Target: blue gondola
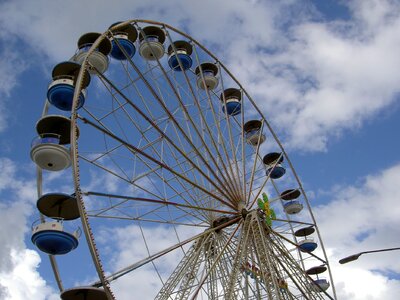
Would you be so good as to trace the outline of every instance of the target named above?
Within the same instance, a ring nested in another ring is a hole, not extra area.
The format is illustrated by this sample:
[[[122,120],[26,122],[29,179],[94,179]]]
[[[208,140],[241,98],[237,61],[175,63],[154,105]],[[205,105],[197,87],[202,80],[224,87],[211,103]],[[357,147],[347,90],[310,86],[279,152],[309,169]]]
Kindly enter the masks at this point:
[[[271,167],[267,169],[266,174],[268,176],[273,179],[278,179],[282,177],[286,172],[286,169],[279,164],[278,164],[274,166],[276,167]]]
[[[71,111],[72,107],[72,101],[74,94],[75,87],[74,87],[72,79],[63,79],[61,80],[56,80],[50,85],[48,90],[47,97],[50,103],[59,109],[65,111]],[[77,109],[81,108],[84,104],[86,95],[82,92],[79,96]]]
[[[65,111],[72,111],[73,98],[75,89],[75,81],[78,74],[81,66],[79,64],[72,62],[68,61],[60,63],[54,67],[52,74],[53,82],[48,86],[47,98],[50,103],[59,109]],[[82,90],[79,96],[78,100],[77,109],[81,108],[84,105],[86,96],[85,88],[89,85],[90,81],[90,76],[88,72],[85,73],[82,84]]]
[[[168,62],[169,66],[175,71],[180,71],[189,69],[192,65],[192,60],[190,56],[192,53],[192,48],[191,44],[185,41],[176,41],[172,43],[174,44],[168,47],[168,56],[169,54]]]
[[[50,231],[42,231],[37,233],[32,236],[32,242],[42,251],[48,254],[55,255],[60,255],[68,253],[74,249],[78,246],[78,241],[73,235],[66,232]]]
[[[223,103],[222,106],[222,110],[225,114],[225,110],[228,115],[233,116],[238,115],[241,111],[241,94],[240,90],[233,88],[228,88],[221,94],[220,98]]]
[[[136,52],[136,48],[134,44],[138,36],[137,31],[133,25],[128,24],[124,26],[117,29],[111,29],[113,36],[111,40],[112,45],[112,49],[110,54],[114,59],[121,60],[126,60],[127,57],[132,58]],[[110,28],[114,27],[120,23],[120,22],[110,25]],[[127,56],[122,52],[121,48],[126,52]]]
[[[71,234],[63,230],[63,224],[61,219],[57,221],[40,223],[32,228],[33,233],[31,239],[32,243],[36,245],[40,250],[48,254],[55,255],[60,255],[68,253],[74,249],[78,246],[78,238],[80,234],[80,229]]]
[[[234,116],[240,113],[241,111],[241,103],[237,100],[226,101],[226,110],[228,115]],[[223,111],[224,113],[225,111],[225,104],[222,109]]]
[[[306,238],[298,243],[298,248],[299,246],[300,251],[305,252],[307,253],[312,252],[317,248],[317,244],[314,240],[310,238]]]
[[[115,35],[112,41],[112,50],[110,55],[115,59],[120,60],[126,60],[127,56],[131,59],[133,57],[136,51],[135,45],[131,41],[126,38],[126,36],[120,35]],[[126,53],[127,55],[126,57],[125,55],[120,48],[121,47],[122,47]],[[116,40],[118,41],[119,46],[117,45]]]
[[[310,252],[314,251],[317,247],[318,246],[314,239],[308,236],[314,233],[315,231],[314,227],[312,226],[308,226],[299,229],[294,232],[295,237],[303,237],[304,239],[299,241],[297,245],[301,252]]]
[[[281,164],[283,163],[284,159],[282,153],[275,152],[271,152],[271,153],[266,154],[263,159],[264,164],[268,166],[266,173],[266,176],[270,176],[270,178],[274,179],[278,179],[282,177],[286,172],[286,170]]]

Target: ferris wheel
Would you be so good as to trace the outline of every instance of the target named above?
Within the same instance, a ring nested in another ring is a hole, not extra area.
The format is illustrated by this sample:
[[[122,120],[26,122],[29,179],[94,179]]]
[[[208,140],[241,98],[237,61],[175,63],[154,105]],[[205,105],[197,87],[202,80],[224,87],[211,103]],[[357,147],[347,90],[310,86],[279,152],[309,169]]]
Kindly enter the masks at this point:
[[[132,20],[113,24],[105,33],[86,33],[78,41],[78,50],[70,60],[58,64],[54,67],[42,115],[36,125],[38,137],[32,142],[31,158],[37,164],[39,220],[32,225],[32,242],[48,256],[63,300],[115,299],[119,291],[113,286],[134,274],[150,274],[156,283],[152,295],[141,295],[143,299],[336,299],[329,265],[319,231],[306,195],[288,156],[266,118],[248,93],[218,58],[193,38],[167,24],[145,20]],[[97,279],[80,286],[64,286],[62,260],[79,251],[87,253],[71,262],[79,266],[90,256]],[[125,245],[125,250],[138,259],[121,266],[115,262],[111,245],[105,246],[105,234],[109,240],[130,225],[141,232],[141,248],[137,244]],[[65,182],[73,182],[69,192],[59,190],[43,193],[47,178],[62,170]],[[166,232],[167,244],[145,234],[161,228]],[[177,258],[173,267],[165,258],[172,253]]]

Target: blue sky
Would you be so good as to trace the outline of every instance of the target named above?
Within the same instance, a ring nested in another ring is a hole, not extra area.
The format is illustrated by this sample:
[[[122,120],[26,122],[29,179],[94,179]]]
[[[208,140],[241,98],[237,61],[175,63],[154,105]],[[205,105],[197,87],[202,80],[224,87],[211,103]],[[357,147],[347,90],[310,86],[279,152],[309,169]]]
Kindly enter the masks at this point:
[[[92,31],[103,32],[115,21],[139,18],[162,21],[185,31],[210,49],[240,81],[261,109],[277,133],[290,157],[310,199],[331,264],[339,299],[395,299],[400,292],[400,266],[397,253],[372,254],[348,265],[340,265],[336,262],[344,256],[363,250],[400,246],[396,240],[399,234],[397,186],[400,181],[399,141],[397,131],[400,126],[400,2],[395,0],[313,1],[184,1],[120,1],[112,7],[109,1],[14,1],[3,1],[0,5],[0,160],[0,214],[2,245],[0,251],[0,299],[57,299],[56,288],[46,256],[40,254],[30,242],[30,223],[39,217],[35,209],[36,198],[35,167],[29,157],[30,143],[35,134],[35,124],[41,114],[52,68],[58,62],[69,58],[75,52],[76,42],[81,34]],[[125,252],[118,233],[112,239],[117,248],[104,250],[105,256],[117,264],[137,258]],[[68,263],[79,260],[90,270],[90,259],[85,254],[83,237],[80,252],[72,255],[63,263],[65,274],[71,274]],[[49,188],[59,184],[66,191],[73,183],[66,173],[49,177]],[[127,283],[122,280],[118,287],[122,299],[128,299]],[[65,283],[90,282],[91,278],[66,277]],[[140,234],[136,227],[126,228],[133,243]],[[167,244],[165,232],[160,228],[153,235]],[[106,239],[108,230],[104,230],[99,240]],[[112,256],[113,250],[120,255]]]

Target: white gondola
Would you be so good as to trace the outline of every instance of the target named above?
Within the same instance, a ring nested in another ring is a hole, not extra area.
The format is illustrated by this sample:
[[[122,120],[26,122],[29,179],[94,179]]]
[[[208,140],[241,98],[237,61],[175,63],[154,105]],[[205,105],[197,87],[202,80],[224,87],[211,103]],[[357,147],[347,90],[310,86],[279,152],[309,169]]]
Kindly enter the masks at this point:
[[[196,81],[198,88],[205,90],[206,89],[212,90],[216,88],[218,86],[219,80],[217,76],[218,72],[218,68],[215,64],[211,63],[204,63],[196,67],[195,72],[197,76],[197,81]]]
[[[109,60],[108,55],[110,54],[112,46],[110,41],[108,38],[104,38],[100,43],[98,47],[91,53],[88,59],[89,65],[89,72],[92,74],[100,73],[104,73],[108,68],[109,64]],[[78,41],[78,49],[76,53],[73,58],[77,63],[82,64],[82,63],[86,57],[89,50],[93,44],[102,34],[92,32],[91,33],[87,33],[81,36]]]
[[[252,120],[247,122],[246,122],[243,127],[244,132],[245,130],[245,135],[246,141],[247,143],[253,146],[257,146],[258,144],[262,144],[265,140],[266,138],[261,129],[263,123],[259,120]]]
[[[310,289],[314,292],[320,293],[326,291],[329,287],[330,285],[328,281],[324,278],[320,278],[318,275],[327,271],[327,267],[323,265],[322,265],[320,266],[313,267],[307,270],[306,269],[306,274],[309,275],[316,275],[317,279],[313,280],[310,284]]]
[[[71,153],[69,149],[63,145],[60,145],[60,140],[59,136],[50,134],[44,134],[34,139],[31,145],[31,150],[30,155],[32,160],[36,163],[38,167],[50,171],[59,171],[68,168],[71,164]]]
[[[301,201],[296,200],[301,194],[300,190],[296,189],[290,189],[281,193],[281,199],[286,202],[283,204],[284,210],[287,214],[291,214],[290,215],[299,213],[303,208],[303,205],[299,202]]]
[[[140,43],[139,50],[140,55],[146,60],[153,61],[159,59],[164,55],[165,50],[163,44],[165,40],[165,33],[161,28],[153,26],[149,26],[142,29],[139,34]]]
[[[34,139],[31,145],[31,158],[40,168],[51,171],[59,171],[68,168],[71,164],[71,154],[70,150],[67,146],[70,142],[70,134],[71,122],[69,118],[58,115],[47,115],[39,120],[36,125],[36,130],[39,136]]]
[[[330,287],[330,283],[325,279],[324,278],[320,278],[315,280],[310,285],[310,289],[315,292],[320,293],[324,292],[325,291]]]
[[[284,210],[287,214],[291,214],[290,215],[299,213],[303,208],[303,206],[300,202],[295,200],[296,201],[291,201],[287,203],[284,204]]]

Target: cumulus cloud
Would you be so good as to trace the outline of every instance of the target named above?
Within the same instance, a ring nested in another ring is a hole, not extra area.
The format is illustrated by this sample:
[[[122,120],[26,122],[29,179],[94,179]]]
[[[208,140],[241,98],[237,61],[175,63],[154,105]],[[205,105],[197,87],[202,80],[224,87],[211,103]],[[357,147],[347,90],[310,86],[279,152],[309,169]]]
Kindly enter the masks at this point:
[[[24,241],[24,235],[30,231],[27,223],[29,215],[33,213],[34,196],[36,192],[34,181],[30,181],[17,174],[21,171],[10,159],[0,157],[0,191],[2,199],[0,206],[0,217],[1,221],[0,232],[0,237],[2,241],[2,247],[0,247],[0,294],[2,299],[11,300],[20,300],[29,298],[34,299],[55,299],[54,292],[46,283],[37,271],[40,262],[40,258],[37,252],[26,248]]]
[[[8,106],[9,102],[8,99],[12,90],[18,85],[18,78],[21,74],[27,67],[25,62],[6,44],[8,46],[0,47],[0,65],[2,66],[0,70],[0,133],[4,131],[7,127],[8,114],[10,113]]]
[[[400,230],[398,224],[398,218],[400,210],[396,196],[397,192],[397,185],[400,180],[400,163],[377,174],[367,176],[360,185],[345,187],[337,187],[332,191],[333,199],[326,205],[319,206],[314,210],[326,246],[330,255],[330,261],[334,271],[334,278],[341,299],[396,299],[400,291],[400,264],[392,252],[368,254],[361,256],[358,261],[343,265],[338,264],[339,259],[349,255],[364,251],[386,248],[399,247],[398,241],[395,237],[400,236]]]
[[[283,32],[278,51],[266,52],[258,51],[256,47],[241,52],[237,51],[233,63],[236,73],[244,72],[245,76],[241,75],[249,91],[259,102],[265,113],[284,136],[286,145],[304,150],[325,150],[329,139],[340,134],[346,129],[359,128],[366,119],[377,115],[380,111],[398,99],[400,71],[399,72],[400,61],[397,54],[400,48],[399,32],[400,28],[400,16],[392,12],[399,10],[399,2],[389,1],[352,1],[349,8],[353,18],[346,21],[322,21],[308,20],[292,24],[287,31]],[[376,11],[368,8],[374,5],[380,7]],[[267,49],[271,47],[266,44],[262,44]]]
[[[11,268],[6,271],[0,272],[0,284],[4,287],[3,294],[0,293],[2,299],[9,300],[36,299],[41,299],[54,300],[59,299],[59,295],[54,293],[51,287],[48,286],[43,278],[35,271],[38,267],[41,260],[37,252],[29,249],[17,250],[19,251],[13,249],[10,253],[11,263]]]
[[[199,233],[199,229],[180,226],[143,226],[137,224],[127,226],[109,229],[104,229],[99,236],[99,240],[107,253],[109,260],[106,266],[113,272],[119,270],[139,261],[153,254],[157,253],[190,237]],[[150,263],[116,280],[112,285],[118,299],[132,299],[132,297],[144,297],[151,300],[161,288],[163,282],[167,279],[171,272],[176,266],[178,261],[183,257],[182,249],[179,248],[155,260],[154,263]],[[109,244],[113,245],[111,250]]]

